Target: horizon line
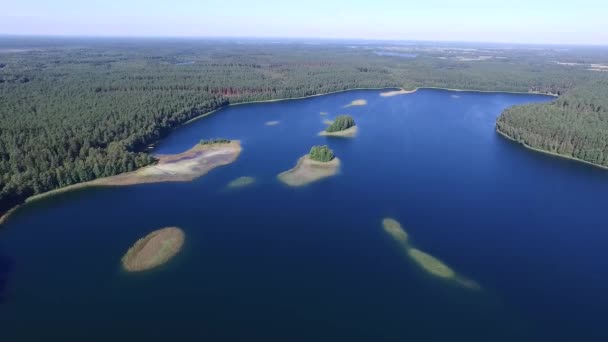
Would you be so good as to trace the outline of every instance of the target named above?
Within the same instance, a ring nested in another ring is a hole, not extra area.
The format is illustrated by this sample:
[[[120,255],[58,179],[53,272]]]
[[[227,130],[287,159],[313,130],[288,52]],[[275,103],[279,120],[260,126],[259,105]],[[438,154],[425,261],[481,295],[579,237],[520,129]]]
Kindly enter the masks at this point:
[[[421,43],[456,43],[513,45],[526,46],[568,46],[591,47],[608,47],[608,43],[574,43],[570,42],[558,43],[534,42],[493,41],[479,40],[430,40],[398,38],[372,38],[350,37],[311,37],[297,36],[293,37],[279,36],[215,36],[211,35],[207,36],[203,35],[92,35],[70,34],[34,34],[0,33],[0,38],[4,37],[27,38],[64,38],[131,39],[173,39],[196,40],[202,40],[206,39],[213,40],[234,40],[238,39],[253,40],[306,40],[329,41],[353,41],[370,42]]]

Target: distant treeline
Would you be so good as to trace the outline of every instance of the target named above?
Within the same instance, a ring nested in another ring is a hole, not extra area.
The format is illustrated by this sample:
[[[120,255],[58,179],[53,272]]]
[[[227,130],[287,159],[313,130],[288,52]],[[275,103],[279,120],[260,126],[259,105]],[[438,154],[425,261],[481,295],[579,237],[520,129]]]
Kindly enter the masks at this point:
[[[264,43],[240,44],[227,41],[153,40],[131,41],[85,40],[81,39],[70,45],[69,40],[61,40],[65,46],[42,45],[38,48],[0,54],[0,213],[29,196],[68,185],[129,171],[154,162],[153,158],[144,152],[147,146],[165,136],[175,127],[195,117],[232,103],[304,96],[354,88],[402,86],[408,88],[424,86],[488,90],[552,92],[560,94],[599,75],[581,68],[567,68],[555,64],[555,50],[540,51],[508,49],[499,52],[507,58],[470,63],[440,58],[435,51],[408,59],[378,56],[365,46],[357,47],[338,44],[284,44]]]
[[[579,86],[558,99],[550,103],[520,105],[508,109],[497,119],[497,129],[517,141],[532,147],[574,158],[600,165],[608,166],[608,81],[598,81]]]

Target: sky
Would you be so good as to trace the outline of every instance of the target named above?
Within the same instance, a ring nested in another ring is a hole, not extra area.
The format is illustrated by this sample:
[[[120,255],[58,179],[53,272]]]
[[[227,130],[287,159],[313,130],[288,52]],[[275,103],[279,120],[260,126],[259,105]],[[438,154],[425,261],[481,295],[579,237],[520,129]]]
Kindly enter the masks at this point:
[[[608,45],[608,0],[509,0],[505,1],[483,0],[420,0],[416,1],[402,0],[308,0],[304,1],[290,0],[174,0],[170,1],[144,0],[108,0],[91,2],[84,0],[20,0],[4,2],[0,12],[0,34],[21,35],[120,36],[164,37],[169,36],[202,37],[279,37],[302,38],[346,38],[408,40],[503,42],[512,43],[577,44],[595,44]]]

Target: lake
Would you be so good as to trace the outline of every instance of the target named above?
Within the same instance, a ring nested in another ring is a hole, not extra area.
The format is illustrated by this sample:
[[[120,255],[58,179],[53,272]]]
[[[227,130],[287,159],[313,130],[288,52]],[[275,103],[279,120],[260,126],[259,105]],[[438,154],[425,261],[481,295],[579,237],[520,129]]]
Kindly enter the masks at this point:
[[[111,340],[316,341],[607,341],[608,275],[606,209],[608,205],[608,172],[591,166],[530,151],[498,135],[494,130],[495,118],[508,106],[524,103],[551,101],[550,97],[520,94],[460,92],[424,89],[412,94],[381,98],[379,90],[358,90],[299,100],[231,106],[177,129],[156,147],[154,153],[175,153],[187,150],[203,138],[223,137],[242,140],[243,151],[235,163],[216,169],[193,182],[150,184],[118,188],[85,188],[36,201],[19,209],[0,232],[0,341],[51,340],[107,341]],[[121,269],[120,258],[135,241],[151,231],[166,226],[180,226],[187,235],[183,250],[167,264],[148,272],[128,273]],[[301,188],[290,188],[277,180],[277,174],[293,167],[298,159],[317,144],[328,144],[342,161],[340,174]],[[413,246],[447,263],[454,271],[479,285],[479,289],[470,289],[422,270],[382,228],[382,218],[391,217],[401,222]],[[352,114],[360,130],[353,139],[320,137],[316,134],[325,128],[323,121],[345,113]],[[226,184],[242,175],[256,178],[252,186],[228,190]],[[357,98],[367,100],[366,106],[343,107]],[[276,126],[266,126],[267,121],[280,121]]]

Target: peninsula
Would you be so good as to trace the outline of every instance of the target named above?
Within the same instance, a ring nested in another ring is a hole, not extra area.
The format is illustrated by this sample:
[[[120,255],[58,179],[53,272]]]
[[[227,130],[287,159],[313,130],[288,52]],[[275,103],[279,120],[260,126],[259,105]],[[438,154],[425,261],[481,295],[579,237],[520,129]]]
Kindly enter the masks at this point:
[[[113,176],[101,178],[86,182],[70,185],[26,198],[26,203],[60,193],[90,186],[124,186],[149,183],[170,182],[184,182],[191,181],[204,175],[215,168],[232,163],[238,158],[242,149],[239,140],[232,141],[225,139],[215,139],[211,140],[203,140],[187,151],[177,154],[156,155],[157,163],[132,171]],[[5,223],[11,214],[16,210],[17,206],[0,216],[0,224]]]

